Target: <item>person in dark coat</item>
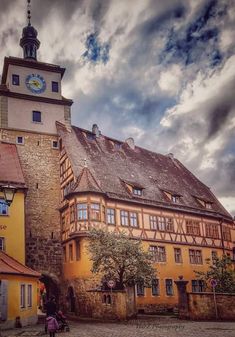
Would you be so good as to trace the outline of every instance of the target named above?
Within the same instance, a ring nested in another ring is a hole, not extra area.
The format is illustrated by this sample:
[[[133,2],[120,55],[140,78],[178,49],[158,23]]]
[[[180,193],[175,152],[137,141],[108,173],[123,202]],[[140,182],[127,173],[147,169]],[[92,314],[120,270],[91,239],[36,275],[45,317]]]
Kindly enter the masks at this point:
[[[57,307],[56,303],[55,298],[54,296],[51,296],[49,301],[47,302],[45,306],[46,310],[46,317],[52,317],[50,316],[55,317],[56,315]],[[45,333],[47,333],[47,324],[45,324]]]

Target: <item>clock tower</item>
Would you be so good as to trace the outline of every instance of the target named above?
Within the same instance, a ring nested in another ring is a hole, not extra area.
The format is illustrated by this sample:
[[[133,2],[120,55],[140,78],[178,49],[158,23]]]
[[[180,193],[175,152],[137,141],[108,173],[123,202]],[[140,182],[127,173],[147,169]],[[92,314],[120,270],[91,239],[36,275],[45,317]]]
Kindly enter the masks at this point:
[[[56,280],[61,274],[61,259],[62,253],[60,239],[60,218],[58,210],[60,203],[59,141],[56,128],[56,121],[61,122],[69,128],[71,123],[70,111],[72,100],[63,98],[61,84],[65,69],[57,65],[37,61],[37,51],[40,45],[36,30],[31,24],[31,17],[30,8],[28,8],[28,19],[27,26],[23,28],[20,44],[23,50],[23,58],[5,57],[0,88],[0,142],[13,143],[17,145],[19,156],[27,186],[25,223],[26,231],[26,264],[42,273],[45,278]]]

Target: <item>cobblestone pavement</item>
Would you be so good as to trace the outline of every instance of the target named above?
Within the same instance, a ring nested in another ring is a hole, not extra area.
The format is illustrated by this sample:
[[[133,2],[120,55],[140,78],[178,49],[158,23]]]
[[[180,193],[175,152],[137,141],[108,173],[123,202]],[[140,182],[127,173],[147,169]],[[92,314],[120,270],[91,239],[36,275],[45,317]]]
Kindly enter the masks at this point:
[[[86,321],[70,322],[70,332],[57,333],[55,337],[134,337],[213,337],[235,337],[235,322],[202,322],[182,321],[175,318],[157,317],[146,317],[144,318],[131,320],[126,322],[106,322]],[[28,336],[32,337],[35,336],[46,336],[43,331],[45,327],[41,324],[35,326],[19,329],[10,330],[1,332],[3,337]]]

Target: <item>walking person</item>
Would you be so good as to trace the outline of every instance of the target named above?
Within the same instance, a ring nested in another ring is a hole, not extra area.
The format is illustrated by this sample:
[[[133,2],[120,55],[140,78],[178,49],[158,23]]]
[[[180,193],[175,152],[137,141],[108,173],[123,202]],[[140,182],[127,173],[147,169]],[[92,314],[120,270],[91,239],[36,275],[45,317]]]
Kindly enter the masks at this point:
[[[55,297],[53,296],[51,296],[49,301],[45,304],[46,311],[46,315],[47,319],[49,317],[54,317],[55,319],[57,309],[56,300],[55,302]],[[47,321],[46,319],[45,329],[45,333],[47,333],[48,329],[47,331]]]
[[[49,316],[46,318],[46,322],[47,330],[49,333],[50,337],[55,337],[56,330],[60,329],[59,328],[59,325],[56,319],[52,316]]]

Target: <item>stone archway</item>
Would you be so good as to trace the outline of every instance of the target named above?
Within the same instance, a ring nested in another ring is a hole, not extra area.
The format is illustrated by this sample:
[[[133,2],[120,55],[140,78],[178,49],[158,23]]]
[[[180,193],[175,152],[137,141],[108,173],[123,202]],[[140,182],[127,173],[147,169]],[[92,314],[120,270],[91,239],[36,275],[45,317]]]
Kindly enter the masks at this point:
[[[44,284],[46,292],[43,298],[43,308],[45,307],[45,303],[49,300],[51,296],[54,296],[58,305],[59,305],[60,295],[59,281],[55,275],[47,273],[42,272],[42,277],[40,278],[40,282]]]

